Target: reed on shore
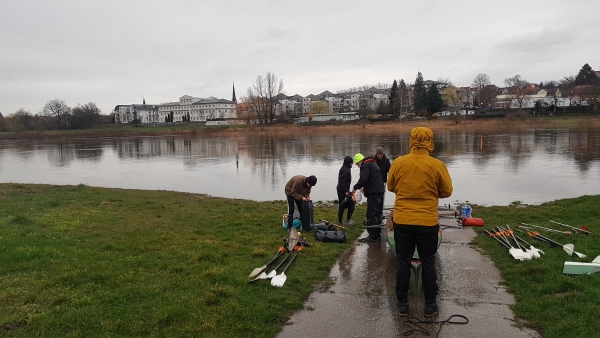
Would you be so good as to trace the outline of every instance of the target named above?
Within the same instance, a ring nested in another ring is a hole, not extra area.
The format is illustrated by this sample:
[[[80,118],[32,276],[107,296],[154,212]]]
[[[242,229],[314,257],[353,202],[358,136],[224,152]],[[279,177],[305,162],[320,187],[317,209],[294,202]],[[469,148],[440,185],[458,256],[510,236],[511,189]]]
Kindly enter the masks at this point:
[[[340,134],[357,132],[366,133],[380,133],[382,129],[390,132],[410,130],[417,126],[426,126],[434,131],[441,130],[461,130],[494,131],[517,130],[536,128],[562,128],[595,127],[600,126],[600,117],[592,116],[571,116],[567,117],[549,116],[545,117],[473,119],[461,119],[457,122],[444,118],[427,120],[427,119],[408,121],[390,121],[376,122],[365,120],[360,120],[342,123],[340,122],[322,123],[258,125],[229,125],[211,126],[191,124],[176,124],[155,126],[149,125],[104,125],[88,130],[63,130],[41,131],[9,132],[0,133],[0,139],[44,139],[118,137],[153,136],[164,136],[169,135],[184,136],[207,135],[232,135],[248,133],[259,134],[300,133],[312,135],[327,134]]]

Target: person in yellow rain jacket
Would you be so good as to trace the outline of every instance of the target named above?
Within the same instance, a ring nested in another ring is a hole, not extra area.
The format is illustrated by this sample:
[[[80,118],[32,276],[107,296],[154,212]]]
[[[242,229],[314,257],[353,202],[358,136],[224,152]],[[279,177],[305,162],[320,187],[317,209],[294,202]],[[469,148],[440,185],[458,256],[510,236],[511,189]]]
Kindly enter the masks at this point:
[[[408,293],[410,278],[410,265],[416,247],[422,266],[423,289],[425,298],[424,317],[432,317],[440,311],[436,301],[438,288],[436,278],[435,255],[437,251],[439,226],[438,221],[438,208],[439,198],[446,198],[451,196],[453,190],[451,177],[444,163],[430,155],[434,148],[433,133],[429,128],[423,127],[412,128],[409,144],[410,153],[394,160],[388,173],[387,189],[396,194],[392,218],[393,222],[397,261],[396,292],[398,303],[398,308],[400,316],[407,316],[409,311],[408,298]]]

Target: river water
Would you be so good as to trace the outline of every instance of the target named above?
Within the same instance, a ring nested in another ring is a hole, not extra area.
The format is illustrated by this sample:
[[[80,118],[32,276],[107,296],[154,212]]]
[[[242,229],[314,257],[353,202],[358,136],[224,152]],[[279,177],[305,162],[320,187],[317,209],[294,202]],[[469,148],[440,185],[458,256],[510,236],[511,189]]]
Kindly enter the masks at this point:
[[[377,146],[383,146],[388,157],[394,159],[408,152],[409,131],[405,132],[310,136],[306,135],[281,136],[258,134],[231,136],[173,136],[27,141],[0,141],[0,182],[84,185],[133,189],[166,190],[199,193],[222,197],[258,200],[284,200],[284,185],[290,177],[297,174],[317,176],[318,182],[311,195],[313,200],[329,201],[337,198],[335,190],[338,172],[345,156],[360,152],[366,155],[373,155]],[[517,201],[527,204],[537,204],[552,200],[600,193],[600,130],[581,129],[537,129],[509,132],[436,131],[434,156],[446,163],[453,181],[454,193],[450,198],[440,200],[440,205],[466,202],[484,205],[507,205]],[[359,172],[357,166],[352,166],[353,183],[358,180]],[[386,196],[386,205],[393,203],[393,194],[388,192]]]

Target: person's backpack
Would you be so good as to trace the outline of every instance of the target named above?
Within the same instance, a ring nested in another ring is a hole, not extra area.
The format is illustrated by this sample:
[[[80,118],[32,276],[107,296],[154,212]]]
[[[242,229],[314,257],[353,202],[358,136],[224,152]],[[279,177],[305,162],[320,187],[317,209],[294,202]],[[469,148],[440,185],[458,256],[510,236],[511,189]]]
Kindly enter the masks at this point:
[[[312,201],[304,201],[302,206],[301,217],[300,217],[302,224],[302,230],[307,231],[311,230],[311,225],[314,224],[314,215],[313,211],[314,209]]]

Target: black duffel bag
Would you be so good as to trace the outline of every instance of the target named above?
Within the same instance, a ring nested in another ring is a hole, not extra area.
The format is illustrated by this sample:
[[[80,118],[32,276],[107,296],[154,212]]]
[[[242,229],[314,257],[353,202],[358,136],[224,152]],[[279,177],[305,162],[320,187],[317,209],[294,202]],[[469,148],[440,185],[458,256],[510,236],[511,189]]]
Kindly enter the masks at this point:
[[[323,242],[346,243],[346,235],[344,231],[340,230],[327,231],[325,230],[316,230],[315,233],[315,240]]]

